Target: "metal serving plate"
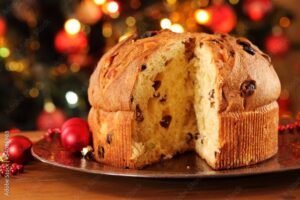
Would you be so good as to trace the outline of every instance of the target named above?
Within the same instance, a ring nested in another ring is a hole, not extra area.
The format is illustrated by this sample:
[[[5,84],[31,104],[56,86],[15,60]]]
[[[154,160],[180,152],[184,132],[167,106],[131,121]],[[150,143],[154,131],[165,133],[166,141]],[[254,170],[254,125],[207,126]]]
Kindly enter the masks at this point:
[[[279,151],[277,155],[270,159],[260,163],[246,167],[236,169],[228,170],[214,171],[200,158],[196,154],[192,152],[177,156],[173,159],[149,166],[141,170],[122,169],[100,164],[96,162],[84,159],[79,155],[74,155],[68,152],[63,149],[57,136],[50,141],[43,139],[34,144],[32,148],[32,153],[35,158],[45,163],[59,167],[83,172],[96,174],[117,176],[130,177],[155,178],[211,178],[232,177],[282,172],[300,169],[300,133],[286,133],[279,135]]]

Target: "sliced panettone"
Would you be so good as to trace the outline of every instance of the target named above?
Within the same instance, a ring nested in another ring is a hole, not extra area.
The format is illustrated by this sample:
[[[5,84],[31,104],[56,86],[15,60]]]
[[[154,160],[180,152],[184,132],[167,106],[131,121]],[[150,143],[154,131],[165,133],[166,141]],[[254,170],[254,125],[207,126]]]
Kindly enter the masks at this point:
[[[119,167],[140,168],[163,159],[168,159],[176,154],[190,150],[195,150],[213,169],[219,169],[239,167],[265,160],[277,152],[277,139],[278,107],[276,101],[280,92],[280,83],[268,57],[247,40],[242,38],[238,39],[227,35],[213,35],[194,33],[175,34],[169,31],[147,33],[151,37],[142,38],[132,37],[118,44],[103,56],[91,77],[89,89],[89,99],[92,106],[89,116],[89,123],[92,130],[96,159],[100,162]]]

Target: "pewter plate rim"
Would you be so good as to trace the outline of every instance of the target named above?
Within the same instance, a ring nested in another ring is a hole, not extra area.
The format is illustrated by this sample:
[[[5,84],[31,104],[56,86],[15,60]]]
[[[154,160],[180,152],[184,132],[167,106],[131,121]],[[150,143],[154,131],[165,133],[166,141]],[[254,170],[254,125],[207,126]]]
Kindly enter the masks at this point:
[[[49,144],[45,139],[41,139],[32,146],[31,152],[34,157],[44,163],[58,167],[87,173],[123,177],[128,177],[162,179],[179,179],[202,178],[222,178],[237,177],[257,175],[276,173],[299,170],[300,168],[300,157],[293,155],[293,151],[291,149],[291,142],[300,139],[300,135],[296,134],[286,134],[284,135],[279,135],[279,144],[278,153],[271,158],[260,163],[241,168],[226,170],[215,171],[208,166],[205,161],[198,157],[195,153],[191,152],[176,156],[176,157],[170,160],[163,161],[162,163],[152,165],[140,170],[118,168],[94,162],[96,161],[87,160],[79,156],[67,156],[63,159],[55,157],[56,152],[51,149]],[[59,145],[57,139],[49,143]],[[72,163],[71,164],[65,163],[65,158]],[[65,153],[63,149],[59,151]],[[181,166],[177,169],[175,166]]]

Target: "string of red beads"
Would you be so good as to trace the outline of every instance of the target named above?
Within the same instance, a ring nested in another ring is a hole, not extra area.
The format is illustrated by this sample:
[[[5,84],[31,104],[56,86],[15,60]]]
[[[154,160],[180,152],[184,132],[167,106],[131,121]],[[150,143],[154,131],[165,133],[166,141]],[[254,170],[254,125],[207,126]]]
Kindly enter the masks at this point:
[[[289,123],[284,125],[279,125],[278,127],[278,131],[281,133],[285,132],[287,129],[289,132],[293,132],[296,128],[297,131],[300,131],[300,121],[296,121],[296,122]]]

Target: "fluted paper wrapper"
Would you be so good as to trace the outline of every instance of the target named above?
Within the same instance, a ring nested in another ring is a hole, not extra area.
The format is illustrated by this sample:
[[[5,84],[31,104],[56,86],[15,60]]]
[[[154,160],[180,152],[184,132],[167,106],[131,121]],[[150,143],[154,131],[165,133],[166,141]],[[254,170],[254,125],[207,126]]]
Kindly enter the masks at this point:
[[[220,129],[220,143],[221,147],[220,151],[217,155],[217,160],[214,169],[223,169],[234,168],[254,164],[267,159],[273,156],[277,153],[278,147],[278,106],[277,102],[273,102],[254,111],[225,113],[221,114]]]

